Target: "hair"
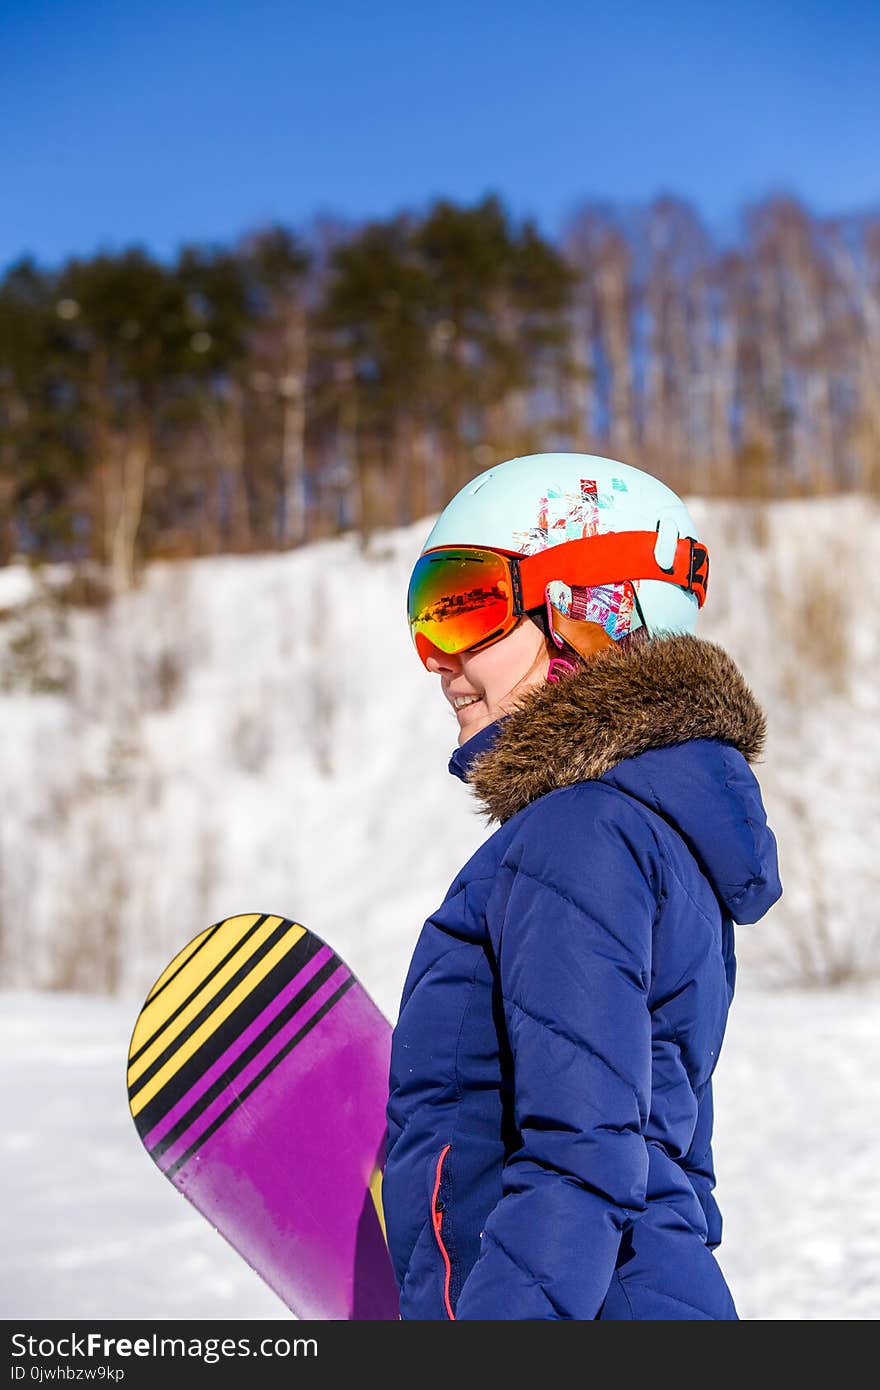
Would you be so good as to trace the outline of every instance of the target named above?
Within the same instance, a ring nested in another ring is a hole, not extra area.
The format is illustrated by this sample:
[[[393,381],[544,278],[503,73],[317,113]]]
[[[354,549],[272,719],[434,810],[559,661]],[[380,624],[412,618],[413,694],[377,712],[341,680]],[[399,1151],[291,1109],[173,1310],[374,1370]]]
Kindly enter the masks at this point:
[[[629,650],[643,645],[647,645],[652,639],[646,626],[641,624],[641,626],[625,634],[617,641],[617,645],[624,650]]]

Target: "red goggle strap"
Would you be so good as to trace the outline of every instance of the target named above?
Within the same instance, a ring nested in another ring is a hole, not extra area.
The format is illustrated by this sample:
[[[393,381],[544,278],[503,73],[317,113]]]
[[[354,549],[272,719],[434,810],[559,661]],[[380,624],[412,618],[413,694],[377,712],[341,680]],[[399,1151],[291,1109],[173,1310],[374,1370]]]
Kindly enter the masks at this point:
[[[690,537],[681,538],[677,544],[672,567],[666,571],[657,564],[654,552],[657,541],[657,531],[649,532],[619,532],[572,540],[520,559],[519,564],[522,606],[527,611],[544,605],[546,584],[560,577],[560,550],[564,552],[565,577],[571,582],[573,571],[577,576],[574,583],[585,586],[606,584],[627,579],[650,579],[671,582],[695,594],[700,608],[705,603],[709,560],[707,548]]]

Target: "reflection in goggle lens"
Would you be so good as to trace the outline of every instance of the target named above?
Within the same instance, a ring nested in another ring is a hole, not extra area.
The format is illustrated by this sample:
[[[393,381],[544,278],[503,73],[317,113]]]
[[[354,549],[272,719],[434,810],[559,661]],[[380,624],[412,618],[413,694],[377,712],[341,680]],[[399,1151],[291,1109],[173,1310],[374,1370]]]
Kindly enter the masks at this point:
[[[451,654],[466,651],[494,633],[509,626],[514,610],[511,579],[506,558],[489,551],[464,551],[452,549],[420,557],[413,572],[408,595],[409,622],[414,639],[420,635],[442,651]]]

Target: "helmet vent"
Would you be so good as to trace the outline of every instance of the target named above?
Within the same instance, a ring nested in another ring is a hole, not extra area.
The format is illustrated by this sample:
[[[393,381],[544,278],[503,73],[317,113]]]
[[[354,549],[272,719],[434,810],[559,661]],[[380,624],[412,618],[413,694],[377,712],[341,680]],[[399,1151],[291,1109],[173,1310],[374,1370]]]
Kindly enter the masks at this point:
[[[473,496],[484,486],[490,481],[491,475],[477,480],[469,491],[468,495]]]

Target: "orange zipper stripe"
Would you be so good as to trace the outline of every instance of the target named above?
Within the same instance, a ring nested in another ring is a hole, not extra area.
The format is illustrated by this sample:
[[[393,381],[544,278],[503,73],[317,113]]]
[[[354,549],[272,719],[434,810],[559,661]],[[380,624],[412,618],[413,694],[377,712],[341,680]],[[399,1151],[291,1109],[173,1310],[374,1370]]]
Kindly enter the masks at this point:
[[[432,1199],[432,1222],[435,1235],[445,1266],[444,1299],[447,1315],[450,1320],[455,1320],[455,1316],[450,1301],[451,1265],[450,1257],[442,1238],[442,1221],[443,1213],[437,1206],[443,1163],[452,1145],[447,1144],[439,1155],[436,1168],[435,1181]]]

